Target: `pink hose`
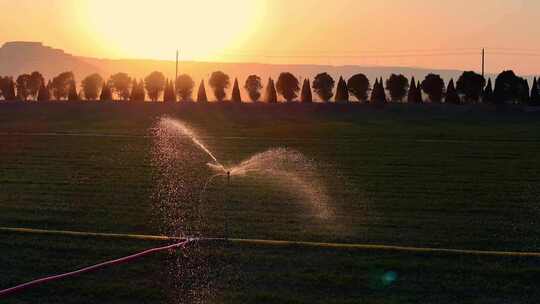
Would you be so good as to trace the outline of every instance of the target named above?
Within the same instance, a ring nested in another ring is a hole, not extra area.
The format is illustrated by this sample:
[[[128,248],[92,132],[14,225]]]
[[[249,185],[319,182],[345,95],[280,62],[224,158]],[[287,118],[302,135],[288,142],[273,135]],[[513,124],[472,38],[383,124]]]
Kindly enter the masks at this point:
[[[50,276],[22,284],[8,289],[0,290],[0,298],[8,296],[45,283],[83,274],[101,269],[107,267],[129,262],[133,260],[147,256],[159,252],[180,248],[184,248],[189,243],[197,239],[188,239],[176,244],[151,249],[125,257],[105,262],[95,265],[78,270],[62,274]]]

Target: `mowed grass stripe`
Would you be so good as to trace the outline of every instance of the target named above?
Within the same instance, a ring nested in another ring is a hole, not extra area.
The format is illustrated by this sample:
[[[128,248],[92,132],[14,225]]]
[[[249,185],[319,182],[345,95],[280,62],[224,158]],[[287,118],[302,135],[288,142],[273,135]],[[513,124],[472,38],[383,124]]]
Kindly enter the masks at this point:
[[[365,250],[406,252],[413,253],[440,254],[472,255],[479,256],[496,256],[519,257],[533,257],[540,258],[540,252],[493,251],[489,251],[468,249],[459,249],[437,248],[385,245],[369,244],[358,244],[336,243],[298,241],[294,241],[229,238],[227,239],[221,238],[202,238],[201,241],[226,241],[237,244],[292,247],[296,246],[305,247],[313,247],[335,249],[354,249]],[[43,235],[60,235],[78,237],[113,238],[124,239],[133,239],[155,241],[180,241],[185,239],[163,236],[149,235],[127,234],[100,233],[88,232],[67,231],[20,228],[0,227],[0,232],[15,233],[40,234]]]

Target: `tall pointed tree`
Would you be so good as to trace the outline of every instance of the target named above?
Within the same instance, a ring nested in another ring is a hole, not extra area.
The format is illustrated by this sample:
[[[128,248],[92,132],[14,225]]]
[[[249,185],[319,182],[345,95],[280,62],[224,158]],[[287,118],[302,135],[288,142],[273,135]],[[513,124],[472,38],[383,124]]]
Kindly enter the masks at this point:
[[[78,101],[79,99],[79,94],[78,96],[75,80],[71,80],[71,82],[69,86],[68,97],[68,101]]]
[[[530,102],[530,95],[531,90],[527,80],[523,78],[521,78],[520,81],[521,83],[519,96],[518,101],[519,102],[523,104],[529,104]]]
[[[144,83],[142,79],[138,81],[134,78],[132,85],[132,89],[131,93],[130,98],[131,101],[142,102],[146,101],[145,100],[146,95],[144,87]]]
[[[423,90],[420,81],[417,82],[415,98],[415,103],[422,104],[424,101],[422,93]]]
[[[241,95],[237,78],[235,78],[231,97],[231,101],[236,103],[240,103],[242,102]]]
[[[491,78],[487,80],[489,81],[488,82],[487,85],[483,91],[482,98],[482,102],[485,103],[492,103],[494,102],[493,97],[493,88]]]
[[[407,97],[407,102],[410,103],[415,103],[417,91],[416,84],[414,76],[411,79],[411,85],[410,85]]]
[[[176,95],[174,91],[174,86],[173,81],[166,80],[166,83],[164,91],[164,97],[163,95],[164,100],[163,101],[168,103],[172,103],[176,102]]]
[[[379,83],[380,96],[380,100],[378,100],[382,103],[387,103],[388,101],[388,100],[384,86],[383,78],[381,76]]]
[[[112,91],[108,83],[106,82],[104,82],[101,92],[100,97],[100,101],[112,101]]]
[[[208,101],[208,100],[206,92],[204,80],[201,80],[201,81],[200,85],[198,89],[197,100],[198,103],[207,103]]]
[[[9,101],[16,100],[16,93],[15,86],[16,88],[15,82],[14,82],[12,77],[4,77],[2,87],[2,93],[4,97],[4,99]]]
[[[340,77],[337,87],[335,98],[335,102],[340,103],[348,103],[349,101],[349,93],[348,89],[347,84],[343,78],[344,77]]]
[[[454,81],[455,80],[451,79],[447,87],[446,93],[445,102],[451,104],[461,104],[460,99],[455,86],[454,83]]]
[[[138,82],[136,78],[133,78],[132,82],[130,95],[129,100],[132,101],[136,101],[137,92],[138,88]]]
[[[373,86],[373,88],[371,92],[371,97],[370,95],[369,103],[375,103],[375,102],[377,98],[378,93],[379,95],[378,89],[379,91],[379,85],[378,78],[376,78],[376,80]]]
[[[308,78],[304,79],[304,80],[301,92],[301,102],[304,103],[312,103],[313,101],[311,88],[309,79]]]
[[[38,90],[37,101],[49,101],[50,99],[50,93],[48,88],[42,82],[40,89]]]
[[[536,77],[535,77],[533,81],[529,103],[530,106],[540,106],[540,91],[538,85],[538,81]]]
[[[266,102],[271,103],[277,103],[277,92],[275,87],[274,80],[271,78],[269,78],[268,84],[266,88],[266,93],[265,98]]]

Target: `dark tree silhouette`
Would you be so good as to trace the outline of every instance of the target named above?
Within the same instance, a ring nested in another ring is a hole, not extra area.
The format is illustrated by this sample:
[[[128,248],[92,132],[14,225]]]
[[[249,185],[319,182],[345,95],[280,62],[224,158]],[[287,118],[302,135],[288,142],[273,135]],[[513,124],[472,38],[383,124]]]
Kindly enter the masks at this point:
[[[224,100],[226,96],[226,94],[225,90],[229,88],[230,84],[230,77],[226,74],[220,71],[219,71],[212,73],[209,82],[210,87],[213,89],[215,97],[220,102]]]
[[[416,85],[414,75],[411,79],[411,85],[410,85],[407,97],[407,103],[415,103],[416,101],[417,88]]]
[[[37,99],[37,96],[41,87],[45,85],[45,81],[43,76],[42,75],[42,74],[37,71],[35,71],[30,74],[29,84],[28,82],[28,87],[30,91],[30,95],[35,99]]]
[[[347,84],[343,78],[344,77],[340,77],[336,90],[335,101],[339,103],[348,103],[349,101],[349,93],[348,89]]]
[[[347,84],[349,92],[359,101],[362,102],[366,102],[368,97],[368,92],[370,89],[370,83],[368,78],[363,74],[358,74],[353,76],[348,80]]]
[[[178,96],[180,101],[190,101],[192,100],[193,90],[195,86],[195,84],[194,80],[190,76],[186,74],[183,74],[177,77],[175,88],[176,88],[176,93]]]
[[[118,73],[113,75],[112,75],[109,80],[109,84],[114,94],[119,98],[124,101],[128,100],[130,96],[130,91],[132,83],[132,80],[127,73]]]
[[[429,97],[431,102],[436,103],[441,103],[444,92],[444,85],[445,87],[444,81],[439,75],[433,74],[428,74],[425,78],[421,85],[423,90]]]
[[[95,100],[99,97],[100,90],[103,85],[103,79],[99,74],[95,73],[88,76],[81,82],[82,90],[86,99],[89,100]]]
[[[377,79],[373,87],[372,94],[371,93],[370,103],[377,105],[382,105],[386,103],[387,102],[386,93],[384,89],[383,82],[382,78],[379,79],[381,80]]]
[[[108,83],[104,81],[100,96],[100,101],[112,101],[112,91]]]
[[[379,91],[380,89],[380,94],[382,98],[380,99],[384,102],[382,103],[387,103],[388,101],[388,100],[384,86],[383,82],[383,78],[381,76],[379,84],[380,86]]]
[[[420,82],[418,80],[416,88],[417,92],[416,91],[415,98],[416,98],[415,103],[422,104],[424,101],[422,93],[422,86]]]
[[[167,83],[165,85],[163,97],[163,101],[167,103],[172,103],[176,102],[176,94],[174,90],[174,85],[172,80],[170,81],[167,79],[165,83]]]
[[[156,102],[157,102],[159,98],[161,93],[164,91],[165,85],[165,77],[161,72],[155,71],[146,77],[144,81],[146,90],[151,101]]]
[[[261,93],[260,91],[262,88],[261,78],[259,76],[255,75],[250,75],[246,80],[246,82],[244,86],[245,90],[249,93],[250,98],[253,102],[257,102],[260,98],[261,97]]]
[[[271,103],[277,103],[277,94],[274,82],[275,81],[271,78],[270,77],[268,83],[266,87],[266,91],[265,98],[266,102]]]
[[[68,96],[68,101],[78,101],[80,100],[79,95],[77,91],[77,86],[75,81],[76,80],[72,79],[69,85]]]
[[[528,82],[528,80],[524,78],[521,78],[522,82],[522,87],[520,91],[520,100],[518,100],[522,103],[527,104],[530,102],[530,88]]]
[[[327,73],[321,73],[316,76],[313,83],[313,88],[314,90],[321,99],[325,102],[329,102],[330,100],[333,96],[333,91],[335,84],[335,82],[333,78]]]
[[[16,96],[15,91],[15,84],[12,77],[6,77],[8,76],[4,77],[0,77],[0,93],[4,98],[6,101],[15,100]]]
[[[26,101],[30,95],[31,94],[29,86],[30,80],[30,75],[28,74],[22,74],[16,79],[17,95],[18,99],[21,100]]]
[[[130,96],[129,100],[132,101],[136,101],[136,99],[138,92],[138,87],[139,85],[136,78],[133,78],[131,86],[132,90],[131,88]]]
[[[479,99],[482,93],[482,91],[486,83],[483,76],[472,71],[466,71],[460,76],[456,84],[457,93],[465,95],[466,102],[474,103],[478,102]]]
[[[402,102],[404,97],[406,96],[409,85],[408,79],[404,75],[398,74],[400,75],[392,74],[386,81],[386,89],[389,91],[392,101],[397,102]]]
[[[301,92],[301,102],[304,103],[312,103],[313,101],[311,87],[309,79],[304,79],[304,80]]]
[[[231,101],[237,103],[241,103],[242,101],[239,85],[238,81],[235,77],[235,79],[231,96]]]
[[[485,103],[492,103],[494,102],[493,89],[491,78],[488,80],[487,86],[484,89],[482,95],[482,102]]]
[[[144,82],[143,80],[137,81],[135,78],[132,83],[132,89],[130,99],[132,101],[140,102],[144,102],[145,100],[146,94],[144,86]]]
[[[520,77],[516,76],[513,71],[504,71],[496,77],[495,86],[493,97],[494,103],[500,105],[508,102],[513,103],[527,102],[529,93],[528,84],[526,80]]]
[[[451,79],[447,87],[446,94],[445,102],[451,104],[460,104],[461,102],[460,98],[455,87],[453,79]]]
[[[66,99],[68,96],[69,91],[71,84],[74,80],[74,76],[72,72],[64,72],[53,78],[51,86],[52,92],[55,99],[59,100]]]
[[[297,97],[300,90],[299,83],[298,79],[292,74],[288,72],[280,73],[276,86],[277,92],[284,97],[287,102],[291,102]]]
[[[199,86],[197,97],[197,102],[202,103],[207,103],[208,101],[208,100],[205,87],[204,80],[201,80],[201,82]]]
[[[378,93],[378,88],[379,84],[378,79],[377,77],[373,87],[369,101],[369,102],[373,104],[377,97],[376,96]]]
[[[540,106],[540,91],[538,81],[536,77],[535,77],[533,81],[533,84],[531,88],[531,91],[529,103],[530,106]]]
[[[44,83],[42,83],[42,84],[39,90],[38,89],[38,94],[36,98],[36,100],[41,102],[45,102],[50,100],[50,92],[48,88],[46,87]]]

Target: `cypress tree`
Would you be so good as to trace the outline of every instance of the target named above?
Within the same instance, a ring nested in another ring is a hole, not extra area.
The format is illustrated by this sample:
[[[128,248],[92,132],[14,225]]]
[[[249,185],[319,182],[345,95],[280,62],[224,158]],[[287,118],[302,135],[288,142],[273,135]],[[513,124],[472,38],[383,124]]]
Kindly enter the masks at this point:
[[[166,83],[164,91],[163,100],[163,101],[168,103],[175,102],[176,102],[176,95],[174,91],[174,86],[172,81],[166,80]]]
[[[201,80],[201,82],[198,91],[197,98],[197,102],[202,103],[207,103],[208,101],[208,100],[205,87],[204,80]]]
[[[110,87],[108,83],[106,81],[103,85],[100,96],[100,101],[112,101],[112,92]]]
[[[446,94],[445,102],[447,103],[454,104],[460,104],[460,99],[455,87],[453,79],[451,79],[447,87]]]
[[[238,81],[236,78],[235,79],[234,83],[231,97],[231,101],[237,103],[241,103],[242,101],[241,97],[240,92]]]
[[[6,86],[3,90],[4,99],[8,101],[10,100],[14,100],[16,99],[15,86],[15,82],[12,80],[14,79],[10,77],[4,81],[6,81]]]
[[[335,97],[335,101],[339,103],[348,103],[349,101],[349,94],[346,82],[345,81],[342,77],[340,77],[337,88]]]
[[[142,80],[138,81],[135,78],[132,86],[132,90],[130,98],[131,101],[144,102],[145,98],[144,83]]]
[[[68,101],[77,101],[79,100],[79,96],[77,92],[76,84],[74,80],[72,80],[69,87],[68,97]]]
[[[129,100],[132,101],[137,101],[138,87],[139,86],[137,81],[135,77],[132,81],[132,87],[130,96]]]
[[[146,92],[144,83],[143,79],[140,79],[139,84],[138,94],[138,98],[139,100],[144,102],[146,98]]]
[[[369,103],[375,103],[375,102],[377,98],[379,84],[378,82],[378,78],[377,78],[375,83],[371,92],[370,101]]]
[[[383,103],[387,103],[387,99],[388,100],[386,95],[386,91],[384,87],[384,84],[383,79],[381,76],[379,83],[380,97],[379,102],[385,104]]]
[[[277,103],[277,94],[274,82],[272,78],[269,78],[268,84],[266,90],[266,98],[265,98],[268,103]]]
[[[417,94],[416,83],[414,77],[414,75],[411,79],[411,85],[409,88],[407,99],[408,104],[409,103],[414,103],[416,99],[415,93],[416,94]]]
[[[417,84],[415,98],[415,103],[423,104],[422,88],[421,84],[418,80]]]
[[[304,103],[312,103],[313,101],[311,88],[309,79],[306,78],[303,83],[301,94],[301,102]]]
[[[523,87],[520,93],[519,100],[519,102],[525,104],[529,104],[530,100],[530,96],[529,94],[531,89],[530,88],[527,80],[526,79],[522,79],[523,83]]]
[[[491,79],[488,79],[488,82],[486,87],[483,92],[482,97],[482,102],[485,103],[492,103],[494,102],[493,98],[494,98],[493,94],[493,90],[492,83]]]
[[[46,87],[45,87],[44,83],[42,83],[39,89],[37,97],[37,101],[49,101],[50,99],[50,93],[48,88]]]
[[[533,81],[533,84],[531,90],[531,94],[529,104],[531,106],[540,106],[540,92],[538,86],[538,81],[536,77],[535,77]]]

